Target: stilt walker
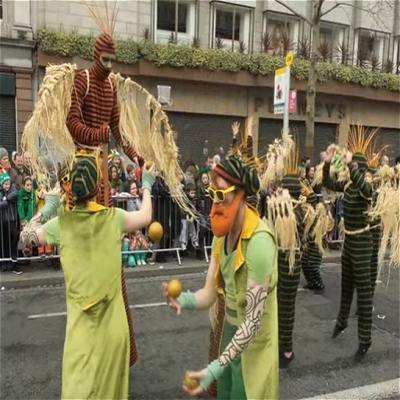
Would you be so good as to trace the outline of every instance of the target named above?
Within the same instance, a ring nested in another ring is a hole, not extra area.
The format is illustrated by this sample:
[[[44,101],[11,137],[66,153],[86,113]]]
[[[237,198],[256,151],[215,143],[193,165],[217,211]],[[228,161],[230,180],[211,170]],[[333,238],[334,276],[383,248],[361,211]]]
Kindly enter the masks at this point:
[[[31,155],[32,167],[35,174],[42,176],[41,181],[48,189],[54,189],[58,163],[71,165],[77,151],[83,151],[89,154],[100,155],[101,174],[98,179],[99,187],[96,193],[96,201],[103,206],[111,206],[111,198],[108,180],[107,160],[108,144],[111,134],[131,160],[136,159],[143,165],[143,159],[153,162],[157,170],[161,173],[174,201],[185,211],[193,215],[194,211],[180,185],[183,174],[178,162],[178,153],[172,130],[167,117],[160,104],[149,92],[129,78],[125,79],[121,75],[112,73],[112,65],[116,59],[114,43],[112,38],[117,16],[116,1],[111,11],[106,0],[101,6],[96,2],[88,2],[87,6],[102,32],[96,41],[94,51],[94,64],[90,69],[78,70],[74,64],[49,65],[38,95],[38,99],[32,116],[25,126],[22,141],[22,148]],[[121,286],[130,333],[130,363],[132,366],[137,357],[123,271],[121,266]],[[50,157],[52,169],[45,162]]]

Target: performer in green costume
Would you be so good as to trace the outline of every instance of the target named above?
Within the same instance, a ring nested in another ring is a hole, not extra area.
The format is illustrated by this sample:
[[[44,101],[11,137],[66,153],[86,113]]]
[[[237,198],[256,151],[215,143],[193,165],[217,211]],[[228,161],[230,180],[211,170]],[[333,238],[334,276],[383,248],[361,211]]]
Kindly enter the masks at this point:
[[[225,160],[216,165],[212,172],[212,182],[209,192],[213,202],[211,213],[211,225],[215,238],[213,242],[211,260],[205,286],[195,293],[189,292],[182,293],[177,300],[169,297],[164,283],[165,294],[168,302],[180,315],[181,309],[202,310],[218,306],[219,296],[224,296],[225,306],[222,333],[219,343],[219,355],[203,370],[189,373],[190,377],[200,380],[200,385],[194,389],[184,388],[188,394],[195,396],[206,390],[213,381],[217,380],[217,399],[278,399],[278,338],[277,315],[277,248],[274,237],[267,225],[260,219],[254,201],[260,186],[253,157],[249,155],[250,139],[243,150],[238,145]]]
[[[121,256],[120,245],[121,237],[124,232],[133,232],[151,223],[151,188],[155,178],[150,170],[143,171],[143,203],[140,211],[126,212],[121,209],[104,207],[94,201],[98,190],[99,168],[95,155],[77,155],[71,173],[71,188],[77,205],[69,212],[52,219],[42,226],[35,229],[30,224],[21,234],[22,241],[25,245],[34,244],[50,244],[59,246],[62,266],[65,278],[67,313],[67,321],[62,374],[62,399],[127,399],[129,378],[129,332],[121,286]],[[58,205],[53,200],[51,207],[57,209]]]
[[[373,245],[370,222],[367,214],[372,200],[372,188],[365,178],[367,163],[366,152],[377,130],[373,131],[367,136],[362,126],[352,127],[349,137],[349,147],[351,151],[346,152],[346,160],[350,173],[350,181],[346,183],[334,180],[330,175],[330,164],[334,155],[332,149],[328,148],[323,169],[323,185],[331,190],[344,192],[344,218],[345,236],[342,257],[342,269],[341,302],[337,320],[332,337],[336,338],[347,326],[354,290],[357,289],[358,329],[359,348],[355,354],[355,360],[359,361],[364,357],[371,345],[372,306],[373,290],[371,283],[374,274],[371,270],[371,258]]]

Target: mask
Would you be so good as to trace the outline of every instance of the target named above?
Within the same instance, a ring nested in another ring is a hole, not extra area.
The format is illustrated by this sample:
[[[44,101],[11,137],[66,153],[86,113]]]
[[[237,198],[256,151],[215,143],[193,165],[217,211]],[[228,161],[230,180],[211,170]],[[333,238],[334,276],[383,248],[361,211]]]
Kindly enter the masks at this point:
[[[242,198],[244,197],[244,192],[238,192],[231,203],[227,205],[224,203],[213,203],[211,211],[211,227],[213,234],[217,237],[222,237],[228,234],[232,228],[238,213]]]

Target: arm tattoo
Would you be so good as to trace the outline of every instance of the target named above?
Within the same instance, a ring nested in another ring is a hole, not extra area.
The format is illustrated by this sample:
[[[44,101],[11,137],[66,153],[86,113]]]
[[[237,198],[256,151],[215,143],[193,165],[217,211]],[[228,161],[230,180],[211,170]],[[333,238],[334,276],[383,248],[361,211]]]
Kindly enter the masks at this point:
[[[238,356],[242,353],[259,331],[261,325],[261,321],[265,306],[265,302],[267,298],[267,289],[261,285],[258,285],[247,290],[246,295],[246,300],[245,321],[240,325],[231,341],[219,358],[220,366],[225,366],[235,359]]]

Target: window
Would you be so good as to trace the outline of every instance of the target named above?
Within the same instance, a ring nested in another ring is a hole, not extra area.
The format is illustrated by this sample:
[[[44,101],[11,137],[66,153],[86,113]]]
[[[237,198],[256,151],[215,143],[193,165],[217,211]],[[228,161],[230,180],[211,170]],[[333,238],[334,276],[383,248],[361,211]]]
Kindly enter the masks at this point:
[[[185,33],[187,32],[187,21],[188,7],[187,3],[178,3],[177,1],[169,0],[158,0],[157,17],[157,29],[170,31],[174,31]],[[176,20],[176,10],[179,17]]]
[[[158,0],[156,4],[156,16],[155,20],[156,32],[155,38],[156,42],[163,43],[171,42],[176,43],[189,44],[195,35],[195,0]]]
[[[320,29],[320,43],[318,48],[320,57],[324,61],[334,61],[346,64],[350,61],[350,55],[348,43],[348,28],[347,26],[335,23],[322,22]]]
[[[296,50],[297,43],[299,35],[300,24],[297,18],[283,14],[273,13],[269,12],[264,14],[263,47],[263,51],[275,55],[286,55],[289,50]]]
[[[237,14],[232,11],[217,10],[216,11],[216,20],[215,35],[217,38],[234,40],[238,41],[240,38],[240,23],[241,21],[240,14]]]
[[[238,5],[226,4],[218,2],[213,2],[211,12],[211,30],[212,30],[210,47],[215,48],[220,48],[230,50],[236,50],[242,52],[249,52],[251,46],[252,28],[252,8]]]
[[[358,29],[358,39],[356,45],[356,53],[355,51],[357,65],[368,68],[372,70],[380,70],[383,63],[387,60],[388,54],[389,35],[380,32],[365,30],[367,29]]]

